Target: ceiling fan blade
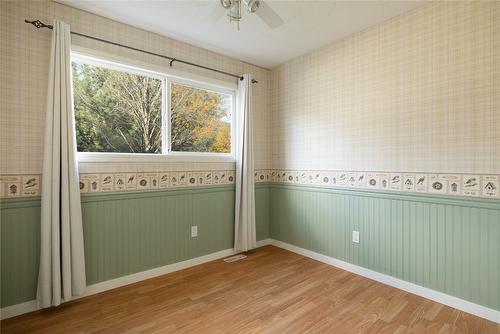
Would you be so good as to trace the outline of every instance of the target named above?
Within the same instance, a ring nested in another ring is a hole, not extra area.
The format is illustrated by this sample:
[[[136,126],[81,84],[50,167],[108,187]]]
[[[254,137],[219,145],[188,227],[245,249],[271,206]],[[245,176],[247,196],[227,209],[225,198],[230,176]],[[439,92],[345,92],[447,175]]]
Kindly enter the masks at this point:
[[[258,10],[255,13],[262,21],[272,29],[274,29],[278,27],[284,23],[284,21],[266,2],[261,0],[259,6]]]

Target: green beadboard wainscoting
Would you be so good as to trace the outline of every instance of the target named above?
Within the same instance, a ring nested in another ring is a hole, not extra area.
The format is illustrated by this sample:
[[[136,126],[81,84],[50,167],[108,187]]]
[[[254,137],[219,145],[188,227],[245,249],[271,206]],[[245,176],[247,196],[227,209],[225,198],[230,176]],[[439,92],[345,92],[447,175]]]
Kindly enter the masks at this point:
[[[500,311],[500,201],[484,199],[328,188],[262,183],[256,185],[257,240],[272,238],[435,290]],[[109,193],[82,196],[88,285],[201,256],[232,247],[233,242],[234,186],[214,186],[125,193]],[[1,306],[5,307],[34,299],[38,272],[40,200],[26,198],[1,200]],[[360,231],[360,244],[351,243],[352,230]],[[190,238],[190,225],[198,225],[199,234],[197,238]]]
[[[82,205],[85,245],[87,284],[92,284],[166,265],[227,249],[232,248],[234,235],[234,186],[220,186],[170,189],[159,191],[150,191],[119,193],[106,193],[82,196]],[[1,306],[3,307],[33,300],[35,297],[39,258],[39,249],[40,199],[20,198],[18,199],[5,199],[0,202],[1,236]],[[257,184],[256,189],[257,227],[258,240],[269,238],[269,188],[267,184]],[[191,225],[198,225],[198,238],[190,238]]]
[[[271,209],[271,238],[385,274],[500,311],[500,201],[496,200],[369,191],[272,184],[270,188]],[[360,244],[352,243],[351,235],[353,230],[360,231]]]
[[[40,199],[23,198],[19,199],[0,200],[0,213],[1,271],[1,307],[9,306],[28,301],[33,300],[35,296],[38,273],[40,239]]]

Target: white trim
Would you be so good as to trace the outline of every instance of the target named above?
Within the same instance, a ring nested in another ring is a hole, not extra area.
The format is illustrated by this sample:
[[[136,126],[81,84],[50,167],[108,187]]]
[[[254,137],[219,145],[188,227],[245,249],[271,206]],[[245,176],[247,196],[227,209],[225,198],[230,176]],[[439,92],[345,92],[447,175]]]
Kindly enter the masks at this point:
[[[161,118],[162,152],[157,154],[139,153],[84,152],[77,152],[78,162],[137,162],[235,162],[234,150],[237,85],[230,85],[224,82],[204,77],[189,75],[183,73],[179,74],[171,73],[168,68],[148,65],[141,62],[126,60],[122,58],[97,52],[82,48],[75,48],[71,54],[71,61],[97,66],[109,69],[153,78],[162,82],[162,103]],[[171,98],[171,84],[177,84],[228,95],[231,97],[231,153],[201,152],[177,152],[171,150],[171,126],[170,122],[171,114],[170,102]]]
[[[228,249],[202,256],[184,261],[133,274],[98,283],[88,286],[84,295],[77,297],[80,298],[88,296],[134,283],[159,276],[165,275],[174,272],[212,261],[234,255],[238,253],[232,249]]]
[[[414,294],[434,301],[457,309],[500,324],[500,311],[499,311],[480,305],[452,296],[402,280],[397,278],[368,269],[312,251],[277,240],[271,239],[271,245],[296,253],[301,255],[339,268],[374,280]]]
[[[272,245],[301,255],[339,268],[374,280],[437,302],[500,324],[500,311],[495,310],[427,288],[383,274],[306,249],[273,239],[265,239],[257,242],[257,247]],[[219,259],[237,254],[233,249],[227,249],[221,251],[184,261],[114,279],[88,286],[85,294],[74,299],[81,298],[151,278],[163,275]],[[4,319],[39,310],[36,300],[33,300],[0,309],[0,319]]]
[[[170,151],[167,155],[172,156],[184,158],[193,158],[191,159],[198,158],[220,159],[226,159],[234,161],[237,161],[231,153],[225,153],[203,152],[192,152],[174,151]]]
[[[163,80],[166,75],[157,71],[153,71],[146,68],[142,68],[137,66],[132,66],[125,63],[116,62],[112,60],[108,60],[101,58],[93,57],[79,52],[71,51],[71,62],[75,62],[89,65],[96,66],[115,71],[123,72],[132,74],[137,75],[149,77],[158,80]]]
[[[227,249],[221,251],[180,262],[164,266],[141,272],[117,278],[87,286],[85,293],[83,295],[73,298],[72,300],[81,298],[106,291],[141,281],[170,273],[188,268],[208,262],[234,255],[238,253],[232,249]],[[35,311],[40,309],[37,304],[36,300],[32,300],[27,302],[6,307],[0,310],[0,317],[2,320],[8,318],[26,313]]]
[[[102,292],[120,287],[141,281],[192,267],[198,265],[230,256],[240,253],[232,249],[226,249],[217,252],[180,262],[164,266],[141,272],[98,283],[88,286],[84,294],[80,296],[73,298],[73,300],[81,298]],[[0,319],[2,320],[27,313],[36,311],[40,309],[35,299],[30,301],[5,307],[0,309]],[[257,247],[261,247],[270,244],[271,239],[265,239],[257,242]]]
[[[20,315],[36,311],[40,309],[37,304],[37,300],[32,300],[30,301],[5,307],[0,309],[0,320],[2,320]]]
[[[161,136],[162,140],[161,145],[161,150],[162,154],[168,153],[170,142],[170,113],[167,108],[170,98],[170,90],[167,77],[162,78],[162,99],[161,122],[161,128],[162,126]]]
[[[153,72],[168,76],[184,78],[189,80],[208,83],[229,90],[237,90],[238,86],[237,82],[237,78],[227,78],[227,80],[216,79],[208,75],[195,74],[195,73],[188,71],[176,69],[168,66],[168,61],[165,60],[166,64],[164,65],[160,65],[156,63],[142,61],[134,57],[124,57],[111,53],[79,46],[72,44],[72,53],[88,58],[92,58],[109,63],[117,63],[121,65],[143,69],[149,72]]]
[[[106,162],[121,163],[146,163],[151,162],[158,163],[162,162],[175,163],[200,163],[204,162],[211,163],[234,163],[235,159],[233,156],[224,154],[204,154],[200,153],[190,154],[176,154],[178,153],[160,154],[134,153],[117,153],[95,152],[77,152],[77,158],[79,163],[102,163]]]
[[[273,239],[267,238],[269,239],[264,239],[256,242],[256,248],[262,247],[268,245],[272,244]]]
[[[222,93],[228,95],[235,95],[238,88],[227,88],[227,86],[221,86],[216,83],[212,83],[209,81],[203,81],[191,79],[179,76],[171,75],[167,75],[167,77],[171,83],[194,88],[201,90],[204,90],[217,93]]]

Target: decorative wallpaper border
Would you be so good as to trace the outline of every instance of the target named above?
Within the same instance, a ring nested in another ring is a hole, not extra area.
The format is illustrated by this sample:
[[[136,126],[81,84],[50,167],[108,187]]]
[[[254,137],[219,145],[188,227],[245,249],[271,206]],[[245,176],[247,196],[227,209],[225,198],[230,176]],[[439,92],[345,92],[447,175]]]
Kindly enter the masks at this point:
[[[235,181],[235,171],[182,171],[131,173],[124,172],[118,173],[102,173],[80,174],[80,193],[116,192],[172,188],[175,187],[188,187],[211,185],[218,185],[233,184]],[[0,176],[0,197],[14,198],[15,197],[31,197],[40,196],[41,192],[41,175],[10,175],[8,176]]]
[[[372,172],[334,171],[265,170],[267,171],[256,171],[255,176],[256,180],[262,181],[325,187],[352,188],[419,193],[481,197],[499,199],[499,175],[444,174],[412,173],[401,172],[397,173]]]
[[[41,188],[40,182],[41,176],[39,175],[0,175],[0,198],[5,197],[28,197],[39,196]]]
[[[442,174],[414,173],[388,173],[378,172],[330,171],[268,170],[256,170],[254,175],[256,183],[265,182],[272,182],[323,187],[365,189],[448,195],[453,195],[500,199],[500,175]],[[183,171],[128,173],[96,173],[80,175],[80,193],[120,192],[125,191],[150,190],[181,187],[234,184],[235,180],[235,171]],[[40,195],[41,187],[41,175],[9,175],[0,177],[0,197],[32,197]]]
[[[81,193],[91,193],[117,191],[130,191],[154,189],[160,189],[180,187],[188,187],[211,185],[216,185],[233,184],[235,181],[235,171],[171,171],[167,172],[124,173],[80,174],[80,189]]]

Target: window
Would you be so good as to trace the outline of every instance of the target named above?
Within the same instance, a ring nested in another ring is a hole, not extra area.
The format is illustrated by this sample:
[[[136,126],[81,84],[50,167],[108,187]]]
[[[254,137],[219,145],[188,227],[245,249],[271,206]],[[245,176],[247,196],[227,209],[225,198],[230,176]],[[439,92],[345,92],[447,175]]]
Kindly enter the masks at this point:
[[[143,153],[161,155],[213,155],[226,156],[232,154],[232,128],[235,91],[214,85],[189,80],[78,55],[73,55],[72,63],[74,104],[76,124],[76,136],[78,152],[114,153]]]
[[[178,152],[198,152],[231,153],[231,126],[232,96],[229,94],[195,87],[179,83],[172,82],[170,86],[170,118],[171,122],[170,129],[170,135],[171,151]]]
[[[162,153],[162,80],[143,74],[132,73],[121,69],[116,70],[95,64],[77,61],[72,61],[74,101],[76,125],[77,148],[79,152],[107,152],[130,153]]]

